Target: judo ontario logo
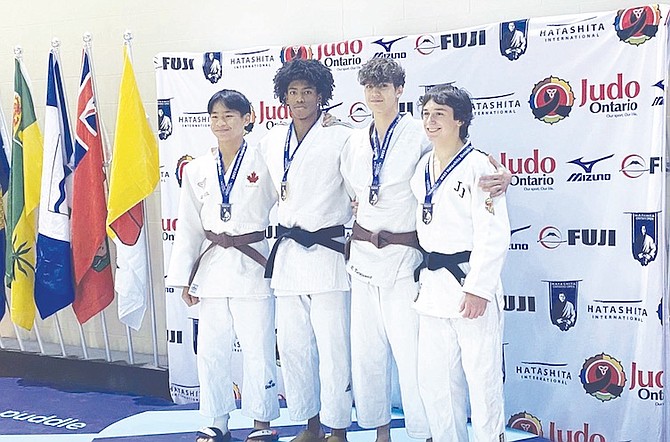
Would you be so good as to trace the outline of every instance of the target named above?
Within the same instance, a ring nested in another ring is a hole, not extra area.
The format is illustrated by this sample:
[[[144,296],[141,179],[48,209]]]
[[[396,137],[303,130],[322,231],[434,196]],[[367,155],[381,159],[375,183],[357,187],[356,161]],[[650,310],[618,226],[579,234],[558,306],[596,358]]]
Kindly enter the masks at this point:
[[[572,88],[567,81],[554,76],[550,76],[535,84],[530,96],[529,103],[534,117],[539,120],[549,124],[554,124],[568,117],[574,103],[574,96]]]
[[[549,296],[550,316],[551,322],[562,331],[566,331],[575,326],[577,319],[578,286],[579,280],[571,281],[546,281],[549,286]]]
[[[511,61],[517,60],[521,55],[525,54],[527,45],[527,35],[528,19],[515,21],[504,22],[500,24],[500,54]]]
[[[620,397],[626,384],[626,376],[620,361],[605,353],[601,353],[585,360],[580,373],[580,379],[585,390],[588,394],[604,402]]]
[[[171,110],[170,101],[172,99],[157,99],[158,115],[159,139],[164,141],[171,135],[173,131]]]
[[[221,52],[205,52],[203,55],[203,73],[206,79],[210,81],[210,83],[214,84],[218,82],[222,77],[222,67],[221,58],[222,60]]]
[[[508,427],[534,434],[541,437],[543,436],[542,425],[540,420],[535,416],[525,411],[518,413],[511,416],[507,423]]]
[[[618,10],[614,25],[617,35],[621,41],[635,46],[639,46],[652,38],[657,34],[660,21],[661,15],[658,5],[651,5]]]
[[[631,213],[631,226],[632,250],[633,258],[639,262],[642,266],[646,266],[656,259],[657,253],[658,224],[657,213]]]
[[[183,170],[186,165],[187,164],[194,159],[191,155],[186,154],[178,159],[175,172],[175,176],[177,180],[179,187],[183,186],[182,185],[183,175]]]
[[[288,46],[283,48],[282,48],[280,56],[282,63],[285,63],[297,59],[312,59],[312,49],[308,46]]]

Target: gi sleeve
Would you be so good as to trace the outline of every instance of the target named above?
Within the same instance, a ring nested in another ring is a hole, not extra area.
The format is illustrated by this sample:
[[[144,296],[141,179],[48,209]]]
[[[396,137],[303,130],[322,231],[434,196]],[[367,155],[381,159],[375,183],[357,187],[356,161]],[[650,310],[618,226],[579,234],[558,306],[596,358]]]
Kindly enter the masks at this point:
[[[463,287],[463,291],[486,299],[490,301],[494,300],[500,284],[500,276],[510,241],[510,228],[505,198],[504,194],[490,200],[489,193],[482,190],[477,183],[481,175],[493,173],[489,171],[493,166],[487,165],[475,171],[471,187],[471,212],[473,228],[473,247],[470,258],[470,270],[465,279]]]
[[[187,164],[184,169],[178,212],[177,226],[170,258],[169,268],[166,280],[166,285],[176,287],[188,287],[188,281],[192,268],[200,253],[205,238],[205,234],[200,215],[202,204],[198,199],[194,191],[193,184],[189,174],[192,164]]]

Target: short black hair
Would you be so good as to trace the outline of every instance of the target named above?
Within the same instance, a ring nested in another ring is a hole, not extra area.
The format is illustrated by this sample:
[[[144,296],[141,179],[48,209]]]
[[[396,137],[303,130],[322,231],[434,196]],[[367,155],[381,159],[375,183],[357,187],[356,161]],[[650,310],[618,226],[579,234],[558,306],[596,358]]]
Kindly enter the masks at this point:
[[[377,86],[383,83],[391,83],[395,87],[404,86],[405,82],[405,71],[396,61],[386,58],[372,58],[362,65],[358,73],[358,81],[362,86],[369,85]]]
[[[241,116],[248,114],[252,114],[252,109],[250,101],[246,97],[246,96],[237,90],[223,89],[213,94],[208,103],[207,108],[208,113],[211,114],[215,104],[219,103],[223,104],[226,108],[239,112]],[[253,126],[253,122],[251,122],[245,127],[246,133],[251,132]]]
[[[279,99],[282,104],[286,104],[286,96],[288,91],[288,87],[291,82],[301,80],[316,88],[317,94],[321,96],[321,105],[327,105],[331,98],[334,87],[334,80],[330,69],[317,60],[309,59],[295,59],[284,64],[276,73],[274,79],[274,90],[275,96]]]
[[[452,108],[454,119],[463,123],[460,127],[459,132],[459,138],[464,141],[469,137],[468,130],[473,118],[473,105],[469,93],[464,89],[449,85],[440,85],[430,88],[419,100],[420,107],[424,106],[431,100],[438,104],[447,106]]]

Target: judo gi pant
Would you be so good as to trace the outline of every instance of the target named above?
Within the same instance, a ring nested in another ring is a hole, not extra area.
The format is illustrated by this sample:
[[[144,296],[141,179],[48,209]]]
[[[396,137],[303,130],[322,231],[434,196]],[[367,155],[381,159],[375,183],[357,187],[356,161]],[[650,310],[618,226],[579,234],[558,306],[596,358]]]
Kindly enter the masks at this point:
[[[410,276],[396,281],[392,287],[381,288],[352,277],[351,339],[352,361],[352,376],[357,422],[362,428],[376,428],[387,424],[391,421],[392,367],[392,358],[396,361],[406,430],[410,437],[424,439],[430,438],[430,432],[418,386],[417,365],[419,317],[411,305],[418,294],[418,284]]]
[[[504,413],[502,347],[503,316],[495,301],[489,302],[484,315],[476,319],[453,318],[449,319],[420,315],[419,338],[419,386],[434,442],[468,442],[467,423],[467,405],[468,393],[470,398],[472,427],[475,442],[504,442]]]
[[[308,295],[283,295],[277,292],[277,337],[288,411],[291,419],[296,421],[307,420],[319,414],[321,422],[328,427],[338,429],[346,428],[351,424],[352,398],[350,379],[350,346],[349,337],[350,315],[350,292],[335,291]]]
[[[200,411],[202,415],[214,418],[223,416],[236,409],[233,387],[231,360],[236,334],[241,347],[243,359],[242,414],[257,421],[270,421],[279,417],[279,406],[276,385],[276,359],[274,317],[274,297],[236,297],[234,298],[201,298],[198,328],[198,348],[197,361],[200,384]]]

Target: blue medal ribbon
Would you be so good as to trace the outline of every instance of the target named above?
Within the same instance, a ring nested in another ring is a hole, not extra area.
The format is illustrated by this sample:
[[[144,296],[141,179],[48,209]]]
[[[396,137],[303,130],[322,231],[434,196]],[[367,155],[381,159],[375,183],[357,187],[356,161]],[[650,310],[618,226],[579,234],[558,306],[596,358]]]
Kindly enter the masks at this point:
[[[381,171],[390,143],[394,131],[401,118],[401,114],[397,114],[387,130],[385,134],[383,142],[380,147],[380,142],[378,134],[373,122],[370,127],[370,144],[373,152],[372,161],[372,181],[369,194],[369,201],[370,205],[375,205],[378,201],[379,197],[380,177]]]
[[[425,224],[429,224],[432,220],[433,208],[432,197],[435,192],[450,173],[464,160],[467,155],[473,151],[472,143],[468,143],[449,163],[439,176],[435,183],[431,185],[430,177],[431,161],[427,161],[425,168],[425,185],[426,193],[422,210],[422,219]]]
[[[232,215],[231,210],[231,206],[229,198],[241,165],[242,160],[245,154],[247,147],[246,140],[243,139],[242,143],[235,157],[228,183],[225,182],[225,174],[223,160],[221,151],[217,148],[218,156],[217,169],[219,185],[222,197],[221,213],[220,214],[222,221],[226,222],[230,220]]]
[[[286,200],[287,198],[288,185],[287,178],[288,173],[293,160],[300,146],[316,123],[319,121],[320,117],[320,111],[316,120],[308,130],[302,140],[299,140],[297,145],[292,154],[290,154],[290,143],[292,134],[294,130],[294,124],[292,121],[288,130],[284,148],[284,171],[281,183],[280,196],[282,200]]]

